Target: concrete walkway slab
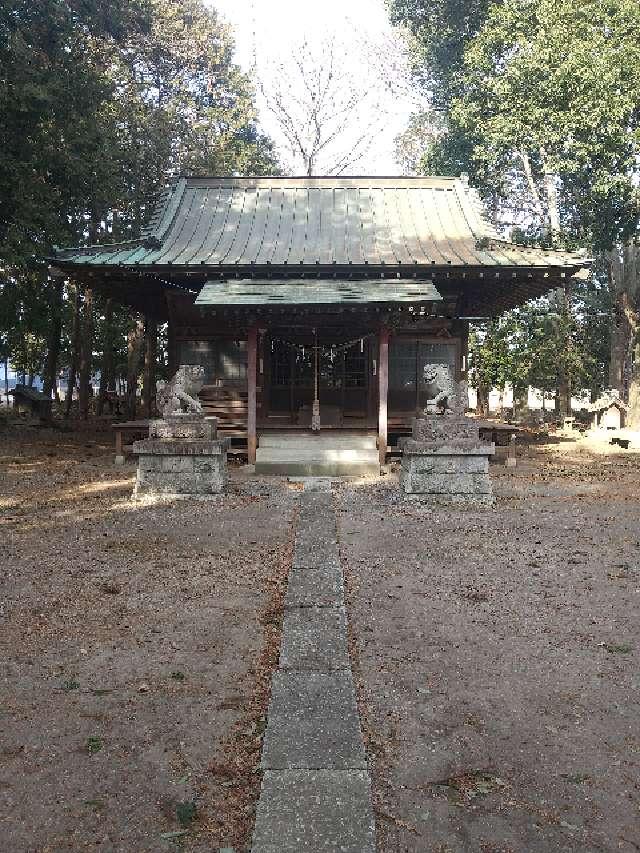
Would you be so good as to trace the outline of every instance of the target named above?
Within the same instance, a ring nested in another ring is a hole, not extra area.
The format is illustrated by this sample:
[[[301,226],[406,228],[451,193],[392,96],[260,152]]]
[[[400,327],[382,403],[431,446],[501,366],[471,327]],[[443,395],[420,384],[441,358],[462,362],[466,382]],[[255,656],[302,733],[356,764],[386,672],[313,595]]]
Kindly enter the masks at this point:
[[[350,671],[331,674],[287,672],[277,671],[273,677],[267,729],[263,740],[262,769],[366,769],[366,762],[352,680]]]
[[[333,513],[333,497],[331,492],[317,491],[313,492],[304,491],[301,497],[300,508],[300,518],[303,519],[320,517],[324,513]]]
[[[285,607],[301,607],[318,606],[322,607],[339,606],[344,604],[344,587],[341,568],[337,565],[318,568],[292,568],[289,573],[288,584],[285,599]]]
[[[344,607],[332,608],[311,607],[299,609],[290,609],[285,614],[283,626],[283,635],[279,667],[284,670],[309,670],[328,673],[339,670],[348,670],[350,666],[347,646],[346,617]]]
[[[344,603],[344,580],[340,561],[332,493],[313,485],[301,495],[293,561],[287,588],[279,668],[273,676],[267,726],[263,742],[261,767],[265,770],[251,853],[375,853],[375,830],[370,791],[370,782],[359,721],[347,644],[347,621]]]
[[[311,569],[313,568],[331,570],[340,568],[340,563],[337,543],[333,542],[323,542],[320,540],[296,540],[292,566],[298,569]]]
[[[331,492],[332,484],[330,478],[314,477],[310,478],[301,478],[297,481],[302,483],[305,492]]]
[[[312,537],[317,538],[322,536],[326,536],[333,540],[336,539],[337,533],[335,521],[331,514],[333,509],[326,507],[320,507],[317,512],[310,508],[304,515],[300,515],[298,522],[298,526],[297,537],[303,537],[307,538]]]
[[[328,547],[337,548],[337,533],[334,525],[324,520],[305,521],[300,522],[300,529],[296,537],[296,546],[301,547]]]
[[[375,836],[368,773],[361,771],[298,770],[294,771],[265,771],[260,800],[257,812],[252,851],[256,853],[357,853],[375,853]]]

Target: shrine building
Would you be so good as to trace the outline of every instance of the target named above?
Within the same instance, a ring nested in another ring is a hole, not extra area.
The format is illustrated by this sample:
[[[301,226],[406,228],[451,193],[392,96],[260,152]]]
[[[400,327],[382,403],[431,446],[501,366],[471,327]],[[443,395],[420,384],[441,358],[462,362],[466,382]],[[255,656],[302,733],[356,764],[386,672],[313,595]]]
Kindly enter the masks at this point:
[[[457,380],[466,378],[469,321],[491,317],[562,285],[586,265],[582,254],[522,246],[500,239],[484,214],[479,197],[463,178],[443,177],[182,177],[170,183],[141,239],[124,243],[58,250],[53,263],[67,275],[168,326],[170,369],[182,364],[203,364],[207,379],[200,396],[206,411],[218,417],[220,433],[247,447],[249,463],[256,461],[256,448],[270,435],[309,431],[314,401],[319,401],[320,429],[337,436],[366,434],[376,440],[380,463],[398,436],[408,434],[411,420],[423,402],[422,370],[425,363],[449,365]]]

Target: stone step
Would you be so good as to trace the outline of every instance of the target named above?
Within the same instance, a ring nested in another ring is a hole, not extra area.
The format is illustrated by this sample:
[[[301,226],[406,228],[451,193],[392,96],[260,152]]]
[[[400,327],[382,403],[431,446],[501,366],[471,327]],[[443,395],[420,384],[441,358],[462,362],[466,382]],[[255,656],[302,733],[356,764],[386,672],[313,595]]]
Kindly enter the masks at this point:
[[[259,436],[259,448],[297,448],[301,447],[326,448],[341,448],[345,447],[366,450],[376,450],[376,435],[342,433],[334,434],[328,432],[315,434],[307,433],[264,433]]]
[[[255,469],[256,475],[272,475],[294,477],[370,477],[377,476],[380,471],[379,459],[368,461],[361,460],[343,461],[320,459],[285,459],[275,460],[263,457],[256,460]]]
[[[290,460],[316,462],[372,462],[378,460],[378,454],[376,450],[366,450],[345,447],[341,448],[301,447],[288,448],[257,448],[256,461],[275,461]]]
[[[374,476],[379,474],[379,459],[375,444],[375,436],[361,435],[345,435],[272,434],[260,437],[260,445],[257,450],[255,470],[258,475],[274,475],[318,477],[361,476]]]

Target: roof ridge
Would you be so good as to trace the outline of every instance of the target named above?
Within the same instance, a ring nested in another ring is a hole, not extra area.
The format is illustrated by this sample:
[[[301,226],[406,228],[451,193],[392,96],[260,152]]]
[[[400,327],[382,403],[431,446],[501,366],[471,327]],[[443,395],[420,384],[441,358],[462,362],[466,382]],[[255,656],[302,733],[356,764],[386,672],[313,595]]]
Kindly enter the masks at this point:
[[[328,175],[263,175],[259,174],[253,175],[201,175],[186,173],[182,173],[171,180],[174,182],[180,179],[245,181],[258,180],[271,180],[275,181],[294,180],[314,181],[325,180],[330,180],[338,182],[342,180],[361,180],[365,181],[374,180],[426,181],[431,180],[459,181],[464,183],[464,176],[448,175]]]

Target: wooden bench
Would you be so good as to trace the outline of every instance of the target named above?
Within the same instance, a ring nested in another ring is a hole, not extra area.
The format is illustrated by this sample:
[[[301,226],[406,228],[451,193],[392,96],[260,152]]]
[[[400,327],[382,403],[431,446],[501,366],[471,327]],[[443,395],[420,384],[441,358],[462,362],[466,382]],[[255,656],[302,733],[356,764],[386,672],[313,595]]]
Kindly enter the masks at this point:
[[[148,436],[149,426],[149,420],[138,420],[134,421],[121,422],[112,424],[115,434],[115,465],[121,465],[125,463],[125,457],[127,453],[131,454],[132,450],[132,443],[135,438],[144,438]],[[130,443],[124,443],[128,437]]]
[[[133,441],[139,438],[147,438],[149,429],[149,420],[142,420],[114,423],[113,428],[115,435],[115,465],[121,465],[125,463],[127,454],[132,454]],[[221,437],[240,438],[245,438],[245,443],[238,446],[230,446],[228,450],[229,455],[241,456],[247,454],[246,437],[246,427],[237,430],[221,428],[218,423]]]
[[[26,411],[30,414],[39,418],[43,421],[51,421],[52,399],[41,392],[22,384],[17,384],[14,389],[9,391],[9,394],[13,396],[14,400],[13,406],[19,411]]]
[[[509,446],[512,436],[524,431],[522,427],[511,424],[480,420],[475,421],[478,426],[481,439],[489,442],[493,442],[496,446]]]

